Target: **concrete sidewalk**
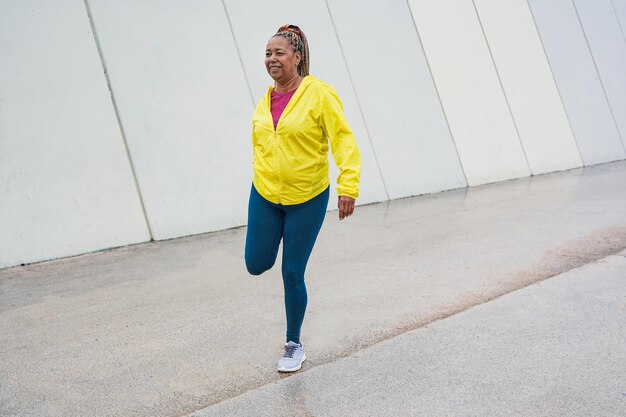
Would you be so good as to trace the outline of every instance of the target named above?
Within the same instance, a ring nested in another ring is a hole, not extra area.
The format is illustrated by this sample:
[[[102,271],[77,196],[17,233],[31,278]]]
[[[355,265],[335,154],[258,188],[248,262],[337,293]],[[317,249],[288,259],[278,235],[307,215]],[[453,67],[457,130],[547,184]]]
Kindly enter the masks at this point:
[[[519,290],[408,333],[387,340],[342,359],[249,392],[194,413],[192,417],[233,416],[245,417],[402,416],[505,416],[622,417],[626,414],[626,251]]]
[[[119,249],[74,258],[0,271],[0,415],[39,416],[169,416],[189,414],[214,404],[217,410],[248,396],[263,395],[273,388],[261,388],[283,378],[274,371],[283,340],[284,318],[279,267],[254,279],[246,273],[242,259],[245,228]],[[372,359],[400,338],[422,338],[423,331],[401,335],[523,287],[589,264],[626,249],[626,161],[363,207],[349,221],[337,222],[337,212],[329,213],[308,269],[309,307],[302,334],[309,361],[294,381],[321,373],[331,379],[354,377],[343,363],[373,350]],[[435,360],[437,345],[424,344],[412,359],[419,379]],[[503,317],[502,326],[516,317],[503,300],[521,304],[525,298],[511,294],[486,305]],[[304,392],[311,402],[338,387],[325,381],[324,376],[314,376]],[[434,415],[483,415],[489,412],[476,396],[470,414],[456,413],[461,408],[432,408]],[[456,330],[478,325],[469,311],[446,322]],[[461,390],[464,375],[438,380],[442,392]],[[364,398],[357,415],[367,415],[367,407],[382,411],[384,397]],[[565,395],[569,385],[555,383],[545,401]],[[433,340],[447,340],[448,346],[464,343],[442,330]],[[487,327],[483,337],[493,340],[508,336]],[[419,371],[419,354],[432,358],[429,367]],[[350,408],[336,408],[339,414],[314,408],[319,415],[340,415]],[[525,369],[498,361],[507,373]],[[392,411],[393,401],[404,401],[400,390],[385,407]],[[361,375],[365,383],[383,370]],[[595,323],[594,308],[589,306],[588,323]],[[530,415],[553,415],[539,408]],[[335,363],[347,374],[333,374]],[[614,291],[621,291],[618,272]],[[588,362],[590,374],[598,363]],[[549,347],[538,342],[537,352]]]

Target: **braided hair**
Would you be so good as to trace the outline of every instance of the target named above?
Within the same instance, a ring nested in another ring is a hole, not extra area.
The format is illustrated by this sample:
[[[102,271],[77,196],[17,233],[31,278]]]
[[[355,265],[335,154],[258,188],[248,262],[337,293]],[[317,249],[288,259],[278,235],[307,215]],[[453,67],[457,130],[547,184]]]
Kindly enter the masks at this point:
[[[294,52],[299,52],[301,56],[301,59],[297,67],[298,74],[303,77],[309,75],[309,49],[306,37],[300,28],[294,25],[284,25],[279,28],[277,32],[273,37],[284,37],[292,46]]]

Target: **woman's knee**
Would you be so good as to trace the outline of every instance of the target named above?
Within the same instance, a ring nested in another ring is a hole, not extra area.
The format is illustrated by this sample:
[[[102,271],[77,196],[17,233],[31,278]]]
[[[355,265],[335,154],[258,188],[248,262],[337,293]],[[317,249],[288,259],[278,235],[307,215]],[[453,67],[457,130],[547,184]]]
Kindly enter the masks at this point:
[[[301,268],[283,265],[282,272],[283,280],[286,287],[298,287],[304,284],[304,272]]]
[[[253,259],[246,257],[245,261],[247,270],[251,275],[260,275],[273,267],[275,260],[270,261],[257,259]]]

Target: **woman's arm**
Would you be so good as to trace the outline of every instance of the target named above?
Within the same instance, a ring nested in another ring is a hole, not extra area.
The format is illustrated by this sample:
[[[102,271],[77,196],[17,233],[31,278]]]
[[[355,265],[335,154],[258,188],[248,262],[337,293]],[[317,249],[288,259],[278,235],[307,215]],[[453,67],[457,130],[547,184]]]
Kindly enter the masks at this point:
[[[340,219],[350,216],[354,210],[355,201],[359,194],[361,163],[360,153],[353,133],[345,117],[342,104],[335,90],[330,86],[325,92],[322,113],[322,126],[330,142],[333,158],[340,172],[337,181],[337,192],[339,196],[338,205]]]

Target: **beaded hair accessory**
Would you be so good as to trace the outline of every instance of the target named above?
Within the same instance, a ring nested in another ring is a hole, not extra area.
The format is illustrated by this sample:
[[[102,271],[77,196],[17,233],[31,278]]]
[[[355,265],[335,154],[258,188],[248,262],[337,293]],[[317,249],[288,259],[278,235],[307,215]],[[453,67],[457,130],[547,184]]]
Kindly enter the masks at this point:
[[[283,25],[278,29],[277,33],[282,32],[290,32],[295,33],[298,37],[302,38],[302,33],[299,27],[295,25]]]

